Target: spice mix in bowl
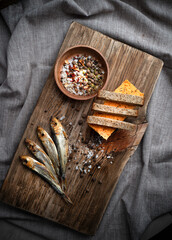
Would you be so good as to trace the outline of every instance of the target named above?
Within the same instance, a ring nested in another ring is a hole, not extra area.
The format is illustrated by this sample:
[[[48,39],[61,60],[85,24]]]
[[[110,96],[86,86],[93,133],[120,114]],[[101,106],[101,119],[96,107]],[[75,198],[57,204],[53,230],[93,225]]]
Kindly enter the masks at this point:
[[[106,60],[101,53],[97,50],[91,47],[84,45],[75,46],[70,48],[61,55],[57,60],[54,70],[54,74],[56,82],[60,90],[66,95],[71,98],[78,100],[86,100],[95,97],[100,89],[104,88],[108,80],[109,68]]]

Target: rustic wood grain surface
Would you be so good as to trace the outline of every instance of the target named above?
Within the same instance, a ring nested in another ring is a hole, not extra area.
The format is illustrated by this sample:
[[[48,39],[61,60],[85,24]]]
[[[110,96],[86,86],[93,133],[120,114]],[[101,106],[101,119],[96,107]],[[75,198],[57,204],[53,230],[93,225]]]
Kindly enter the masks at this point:
[[[83,101],[78,101],[72,100],[63,95],[55,84],[53,68],[40,96],[23,136],[17,149],[10,168],[7,175],[0,192],[0,199],[8,204],[59,223],[86,234],[93,235],[96,231],[122,171],[127,162],[136,149],[142,138],[146,129],[147,125],[145,118],[147,106],[151,96],[163,64],[162,61],[152,56],[106,36],[89,28],[74,22],[70,27],[59,52],[60,56],[67,48],[79,44],[85,44],[93,47],[97,49],[104,55],[108,62],[110,70],[110,76],[106,90],[113,90],[119,86],[123,81],[127,79],[137,87],[145,96],[144,105],[140,108],[138,117],[129,122],[138,124],[136,129],[132,131],[122,130],[115,131],[107,141],[104,141],[87,125],[85,115],[90,114],[93,100]],[[30,155],[24,144],[24,139],[27,137],[41,145],[36,134],[36,127],[39,125],[46,129],[50,135],[50,130],[49,119],[53,115],[59,118],[65,117],[62,121],[69,138],[71,152],[67,166],[66,178],[67,180],[67,190],[66,192],[73,202],[73,205],[67,205],[51,187],[45,181],[22,165],[19,159],[19,155]],[[87,157],[90,152],[94,153],[90,159],[92,167],[89,174],[80,174],[80,170],[76,170],[76,166],[83,167],[83,161],[88,160]],[[77,124],[82,118],[83,124]]]

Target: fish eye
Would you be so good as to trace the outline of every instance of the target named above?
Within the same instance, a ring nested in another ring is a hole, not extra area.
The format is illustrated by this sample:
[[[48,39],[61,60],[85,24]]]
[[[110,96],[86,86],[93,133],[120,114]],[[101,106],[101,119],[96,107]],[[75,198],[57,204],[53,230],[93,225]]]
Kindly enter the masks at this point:
[[[40,134],[43,136],[44,136],[44,133]]]
[[[57,125],[56,121],[55,124],[56,125]]]
[[[28,162],[26,158],[23,162],[27,164],[27,163]]]

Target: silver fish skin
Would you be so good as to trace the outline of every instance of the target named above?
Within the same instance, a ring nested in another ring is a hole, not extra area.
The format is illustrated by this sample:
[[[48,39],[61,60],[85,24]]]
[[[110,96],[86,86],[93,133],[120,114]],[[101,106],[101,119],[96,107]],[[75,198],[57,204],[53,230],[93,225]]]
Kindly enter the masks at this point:
[[[51,159],[54,166],[55,171],[58,176],[60,176],[59,167],[60,169],[60,161],[58,155],[57,149],[55,144],[51,137],[50,136],[42,127],[38,126],[37,129],[38,138],[39,138],[47,153],[50,158]]]
[[[63,199],[68,203],[73,204],[69,197],[64,193],[60,186],[55,178],[52,178],[51,174],[50,173],[47,169],[44,164],[41,163],[29,156],[23,156],[25,155],[21,156],[20,155],[21,162],[22,160],[23,165],[27,166],[27,167],[35,172],[40,176],[45,179],[58,194],[60,194]]]
[[[68,142],[68,137],[60,121],[55,118],[56,117],[51,117],[50,122],[51,130],[53,134],[53,138],[58,150],[60,162],[60,166],[61,174],[62,178],[65,179],[66,166],[68,158],[68,153],[69,149]]]
[[[54,178],[58,179],[56,175],[56,174],[53,164],[51,160],[48,156],[43,150],[43,149],[38,146],[35,142],[31,140],[26,138],[25,141],[27,147],[30,151],[39,161],[40,162],[46,166],[50,173]]]

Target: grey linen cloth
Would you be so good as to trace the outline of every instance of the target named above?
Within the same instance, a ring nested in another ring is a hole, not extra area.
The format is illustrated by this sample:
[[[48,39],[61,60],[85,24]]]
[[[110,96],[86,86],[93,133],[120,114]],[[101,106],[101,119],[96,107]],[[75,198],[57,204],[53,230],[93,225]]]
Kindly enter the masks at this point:
[[[4,240],[37,239],[63,240],[100,239],[108,240],[115,239],[119,240],[139,239],[150,222],[155,218],[172,210],[172,130],[171,126],[172,116],[172,10],[172,0],[150,0],[131,1],[107,0],[89,0],[85,1],[73,0],[58,1],[38,0],[23,0],[2,10],[0,16],[0,183],[2,184],[11,163],[14,154],[43,87],[52,68],[63,40],[72,21],[76,21],[101,32],[113,38],[160,58],[164,61],[164,66],[148,107],[147,118],[149,125],[142,141],[134,155],[130,158],[121,175],[118,183],[110,201],[96,235],[92,237],[84,235],[52,222],[6,205],[0,202],[0,239]]]

